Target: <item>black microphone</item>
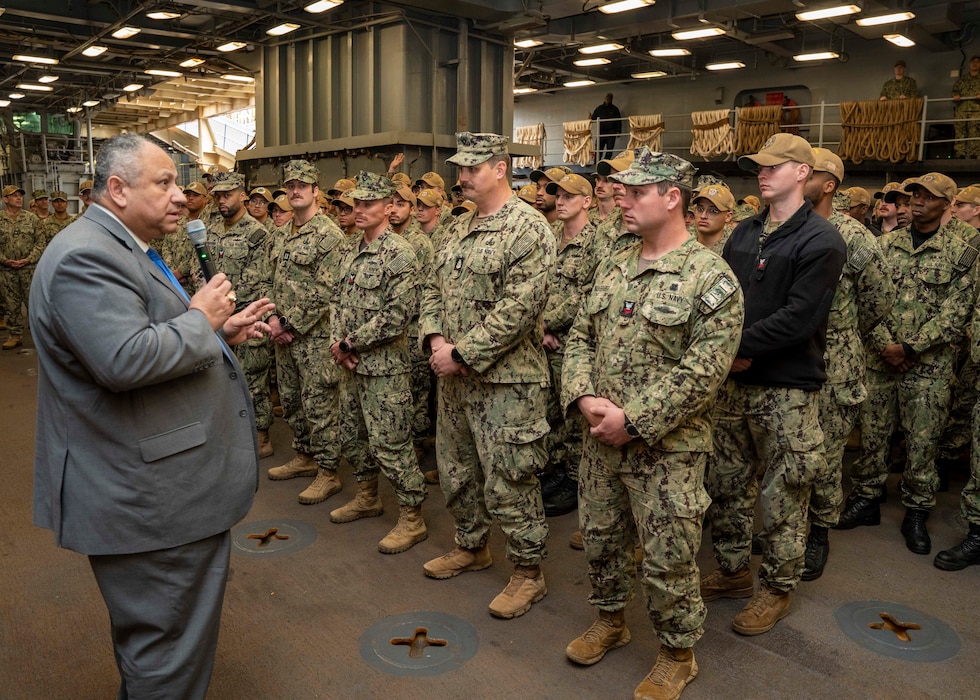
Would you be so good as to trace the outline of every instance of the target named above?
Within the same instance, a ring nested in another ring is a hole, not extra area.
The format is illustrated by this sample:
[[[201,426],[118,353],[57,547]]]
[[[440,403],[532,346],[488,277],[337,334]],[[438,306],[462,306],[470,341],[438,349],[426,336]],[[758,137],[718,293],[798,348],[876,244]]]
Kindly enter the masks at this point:
[[[187,225],[187,233],[193,245],[204,277],[206,282],[210,280],[217,272],[214,266],[209,248],[207,244],[207,234],[205,224],[199,219],[191,220]]]

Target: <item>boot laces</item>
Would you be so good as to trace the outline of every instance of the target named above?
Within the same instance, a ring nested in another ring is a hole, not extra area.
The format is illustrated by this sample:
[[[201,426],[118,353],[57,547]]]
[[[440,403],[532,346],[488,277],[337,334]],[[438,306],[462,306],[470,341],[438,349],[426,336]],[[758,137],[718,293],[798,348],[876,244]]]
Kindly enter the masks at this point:
[[[609,621],[603,618],[598,618],[583,636],[584,640],[592,644],[598,644],[614,627]]]
[[[746,607],[747,610],[754,613],[758,613],[771,606],[772,601],[778,596],[766,588],[762,588],[761,592],[752,598]]]
[[[665,685],[670,678],[675,674],[675,670],[679,663],[669,651],[661,651],[653,668],[648,675],[650,681],[659,686]]]

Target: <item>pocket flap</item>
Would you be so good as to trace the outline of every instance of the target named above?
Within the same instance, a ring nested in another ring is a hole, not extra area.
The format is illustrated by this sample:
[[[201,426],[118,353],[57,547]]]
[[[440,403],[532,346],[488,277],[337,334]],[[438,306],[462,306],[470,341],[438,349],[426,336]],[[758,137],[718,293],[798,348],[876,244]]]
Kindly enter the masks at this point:
[[[542,418],[535,421],[515,426],[504,426],[500,428],[500,436],[502,441],[511,444],[527,444],[549,433],[550,427],[546,418]]]
[[[206,434],[202,423],[197,422],[142,439],[139,444],[142,457],[145,462],[150,463],[204,444],[206,440]]]

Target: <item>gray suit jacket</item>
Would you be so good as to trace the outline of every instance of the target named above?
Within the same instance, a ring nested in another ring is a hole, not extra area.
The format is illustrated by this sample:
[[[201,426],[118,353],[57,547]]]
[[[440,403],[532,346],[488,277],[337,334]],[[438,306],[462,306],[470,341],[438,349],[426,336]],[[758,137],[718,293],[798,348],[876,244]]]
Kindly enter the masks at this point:
[[[187,544],[227,530],[247,514],[258,484],[258,461],[253,410],[244,374],[237,362],[224,357],[219,340],[202,313],[191,309],[159,269],[107,211],[94,206],[55,237],[38,263],[30,293],[30,327],[37,348],[39,369],[34,491],[34,523],[53,530],[58,545],[87,554],[119,554],[149,551]]]

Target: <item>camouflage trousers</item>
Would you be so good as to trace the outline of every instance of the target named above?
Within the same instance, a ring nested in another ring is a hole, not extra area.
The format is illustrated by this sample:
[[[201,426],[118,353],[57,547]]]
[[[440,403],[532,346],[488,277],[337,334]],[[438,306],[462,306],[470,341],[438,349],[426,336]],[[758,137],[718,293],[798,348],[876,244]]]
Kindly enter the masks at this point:
[[[796,587],[803,570],[807,514],[811,485],[817,476],[826,470],[818,412],[818,393],[786,388],[741,385],[729,378],[719,392],[713,412],[714,430],[713,442],[714,454],[709,460],[706,483],[712,503],[707,512],[716,560],[724,571],[734,572],[749,564],[755,501],[761,500],[763,555],[758,577],[766,586],[777,591],[790,591]],[[761,490],[757,476],[761,471]]]
[[[961,512],[967,523],[980,525],[980,434],[974,432],[972,438],[971,467],[971,474],[961,493]],[[978,400],[973,409],[973,420],[975,425],[980,425],[980,400]]]
[[[954,121],[954,127],[957,140],[954,145],[955,155],[959,158],[973,158],[980,157],[980,105],[974,100],[966,100],[957,104],[954,109],[954,114],[957,120],[965,119],[969,121]]]
[[[234,351],[244,371],[255,410],[257,430],[268,430],[273,421],[273,416],[270,389],[273,352],[270,338],[250,340],[235,347]]]
[[[0,301],[3,305],[2,311],[6,313],[7,326],[11,336],[22,336],[24,332],[25,320],[24,310],[28,303],[34,265],[29,265],[17,270],[7,268],[0,271]]]
[[[564,353],[548,351],[547,356],[550,365],[551,383],[548,401],[547,418],[551,429],[545,440],[547,459],[546,471],[560,468],[564,468],[569,479],[576,480],[582,453],[583,430],[585,422],[577,408],[573,407],[567,417],[561,405],[561,376]]]
[[[968,353],[956,375],[952,390],[952,396],[947,423],[939,444],[939,458],[953,460],[958,459],[962,451],[971,444],[974,424],[972,420],[973,411],[979,395],[977,389],[980,378],[980,367],[968,357]]]
[[[579,515],[592,590],[589,601],[601,610],[613,612],[623,609],[633,597],[636,568],[634,554],[637,531],[644,551],[640,582],[646,597],[648,612],[661,643],[677,648],[690,648],[702,635],[706,610],[700,594],[700,574],[696,559],[701,543],[703,517],[710,501],[703,485],[707,455],[703,453],[668,453],[652,449],[644,441],[636,440],[621,448],[609,447],[586,435],[579,473]]]
[[[888,473],[888,458],[889,441],[898,423],[906,437],[907,459],[902,480],[902,502],[907,508],[930,509],[935,505],[935,495],[939,482],[935,464],[940,436],[946,423],[951,391],[949,374],[942,372],[926,375],[912,371],[902,374],[881,372],[869,368],[867,385],[869,397],[861,409],[861,453],[851,469],[852,495],[873,499],[881,496]]]
[[[358,482],[375,479],[380,471],[391,483],[396,493],[399,506],[418,506],[426,499],[427,492],[413,446],[411,432],[412,398],[410,387],[410,375],[406,373],[386,376],[368,376],[343,369],[340,385],[340,404],[343,408],[340,419],[344,453]]]
[[[837,385],[825,384],[819,393],[818,405],[820,426],[824,436],[823,448],[825,457],[826,469],[817,475],[814,481],[809,506],[809,519],[811,524],[826,528],[832,528],[837,524],[843,503],[842,482],[843,457],[848,437],[857,424],[860,411],[860,404],[843,404],[837,399]]]
[[[519,565],[538,565],[546,556],[547,526],[542,505],[539,482],[535,475],[543,468],[545,460],[543,437],[548,431],[546,417],[547,387],[536,384],[491,384],[460,376],[441,378],[437,385],[437,417],[436,452],[440,481],[448,509],[454,519],[456,545],[466,548],[479,548],[487,543],[492,520],[498,522],[507,540],[507,557]]]
[[[340,371],[329,350],[329,339],[320,337],[297,336],[289,345],[275,344],[277,377],[284,418],[294,432],[292,447],[296,452],[311,455],[320,467],[332,471],[338,468],[341,455],[341,439],[339,429],[339,401],[338,384]]]
[[[411,390],[413,401],[413,412],[411,422],[412,435],[414,440],[419,442],[429,436],[432,424],[430,409],[430,399],[434,382],[434,376],[428,362],[428,355],[421,350],[417,343],[410,343],[411,379]],[[416,323],[413,327],[417,327]]]

